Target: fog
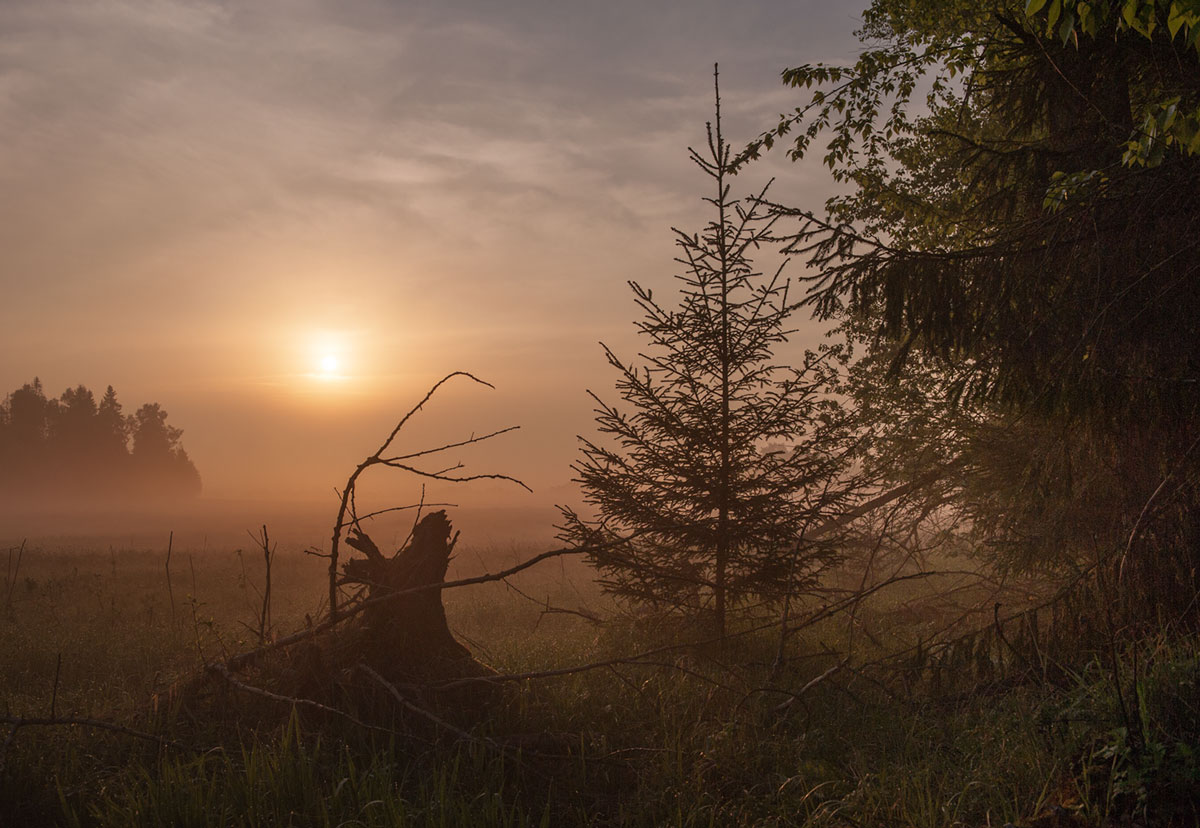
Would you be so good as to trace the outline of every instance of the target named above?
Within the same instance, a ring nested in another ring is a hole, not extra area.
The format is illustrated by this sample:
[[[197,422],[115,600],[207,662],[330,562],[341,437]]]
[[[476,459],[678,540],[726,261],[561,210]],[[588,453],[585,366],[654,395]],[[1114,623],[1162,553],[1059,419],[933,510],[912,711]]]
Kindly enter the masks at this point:
[[[0,127],[9,138],[0,154],[1,292],[0,395],[39,378],[51,399],[82,383],[99,395],[111,383],[126,404],[160,403],[201,476],[204,499],[320,502],[431,384],[453,370],[468,370],[496,385],[496,391],[449,387],[405,441],[409,446],[517,424],[522,431],[462,457],[473,471],[499,471],[525,480],[536,494],[477,486],[456,496],[473,503],[539,509],[568,496],[577,435],[591,429],[592,404],[585,392],[613,387],[598,341],[630,354],[637,348],[628,278],[664,288],[677,270],[671,227],[699,229],[704,185],[685,155],[711,117],[712,63],[721,62],[728,136],[749,141],[795,102],[777,78],[786,64],[852,56],[857,12],[815,3],[690,4],[678,8],[624,4],[580,15],[524,2],[498,11],[485,3],[209,4],[140,1],[100,4],[9,2],[0,7]],[[795,165],[778,155],[736,187],[750,192],[779,172],[778,195],[817,204],[833,191],[819,163]],[[800,341],[819,340],[820,330],[801,322]],[[801,27],[776,25],[782,17],[806,20]]]

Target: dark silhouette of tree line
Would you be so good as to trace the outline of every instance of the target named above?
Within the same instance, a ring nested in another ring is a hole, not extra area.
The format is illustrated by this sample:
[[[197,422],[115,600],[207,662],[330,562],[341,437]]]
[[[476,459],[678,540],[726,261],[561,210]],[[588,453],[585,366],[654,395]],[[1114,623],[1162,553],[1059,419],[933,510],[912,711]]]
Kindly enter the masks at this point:
[[[6,499],[97,498],[106,500],[196,496],[201,490],[201,477],[180,442],[182,430],[167,424],[167,412],[157,403],[142,404],[132,415],[125,415],[113,387],[109,385],[99,402],[84,384],[68,389],[58,398],[47,398],[39,378],[10,393],[0,405],[0,492]]]

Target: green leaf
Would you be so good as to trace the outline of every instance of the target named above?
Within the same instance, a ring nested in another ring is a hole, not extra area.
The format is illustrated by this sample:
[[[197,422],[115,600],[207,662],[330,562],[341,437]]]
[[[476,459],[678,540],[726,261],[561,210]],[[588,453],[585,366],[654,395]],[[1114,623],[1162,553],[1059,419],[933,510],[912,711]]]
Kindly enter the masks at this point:
[[[1068,8],[1063,16],[1059,29],[1060,38],[1064,46],[1065,46],[1075,33],[1074,27],[1076,20],[1075,14]],[[1076,39],[1076,48],[1078,47],[1078,43]]]
[[[1079,16],[1080,24],[1080,28],[1085,35],[1094,36],[1097,34],[1098,27],[1095,13],[1090,3],[1080,3],[1076,9]]]
[[[1177,2],[1171,4],[1170,11],[1167,24],[1170,36],[1173,40],[1184,23],[1186,18],[1184,11]]]
[[[1133,27],[1137,11],[1137,0],[1126,0],[1122,9],[1122,17],[1127,27]]]
[[[1025,11],[1027,16],[1032,16],[1042,9],[1048,0],[1029,0]]]

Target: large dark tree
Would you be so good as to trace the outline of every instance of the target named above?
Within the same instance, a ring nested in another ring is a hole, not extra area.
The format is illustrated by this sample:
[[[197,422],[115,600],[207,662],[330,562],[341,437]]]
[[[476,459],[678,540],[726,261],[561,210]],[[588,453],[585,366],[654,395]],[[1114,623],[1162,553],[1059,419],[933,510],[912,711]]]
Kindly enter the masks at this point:
[[[1150,38],[1119,25],[1120,15],[1109,16],[1106,31],[1090,36],[1047,36],[1043,20],[1026,18],[1023,4],[914,3],[879,0],[868,11],[862,37],[872,44],[852,70],[807,66],[784,72],[792,85],[830,84],[801,115],[787,119],[774,131],[802,130],[792,152],[803,154],[822,129],[833,130],[826,158],[838,177],[855,185],[850,195],[833,200],[826,215],[794,209],[802,223],[792,246],[809,253],[820,272],[809,299],[822,318],[853,314],[878,319],[877,332],[971,368],[955,375],[962,397],[1032,405],[1047,411],[1137,417],[1147,399],[1175,410],[1191,410],[1200,337],[1193,336],[1199,292],[1192,290],[1200,234],[1199,159],[1174,145],[1154,144],[1154,165],[1129,164],[1130,141],[1144,137],[1140,124],[1157,101],[1179,99],[1180,112],[1200,104],[1200,66],[1195,49],[1163,25]],[[908,106],[907,98],[923,75],[933,88],[928,111]]]
[[[648,345],[637,362],[625,362],[605,346],[607,360],[619,373],[617,388],[625,406],[612,406],[596,396],[598,428],[605,440],[582,439],[584,455],[574,468],[595,518],[588,520],[567,512],[567,537],[598,550],[590,553],[609,590],[631,600],[714,617],[717,629],[724,632],[729,606],[752,595],[779,595],[809,583],[828,556],[823,548],[803,543],[804,530],[825,519],[841,497],[838,478],[846,463],[836,406],[826,395],[836,354],[806,354],[801,368],[785,369],[773,362],[773,351],[787,340],[791,304],[782,268],[769,276],[754,269],[750,256],[770,231],[760,196],[741,201],[730,196],[731,150],[722,133],[719,94],[715,122],[709,125],[706,152],[691,151],[691,157],[711,183],[713,220],[697,235],[676,230],[683,273],[677,276],[681,293],[678,307],[667,306],[637,282],[629,283],[644,318],[636,325]]]
[[[1194,580],[1200,395],[1200,120],[1200,21],[1193,4],[1147,0],[1119,3],[1061,0],[1024,2],[927,2],[876,0],[865,15],[865,49],[853,67],[804,66],[784,72],[786,83],[819,91],[747,149],[748,158],[788,135],[793,156],[806,155],[826,134],[825,161],[850,190],[820,211],[780,208],[799,223],[789,230],[790,250],[806,253],[814,270],[807,299],[821,319],[844,319],[879,352],[888,352],[893,376],[920,369],[935,380],[928,388],[945,405],[970,407],[993,417],[961,461],[1005,488],[991,517],[1011,537],[1037,535],[1003,517],[1038,512],[1043,527],[1058,510],[1105,490],[1103,522],[1076,511],[1075,522],[1094,530],[1087,542],[1119,553],[1127,572],[1142,558],[1154,578]],[[925,107],[910,102],[921,83],[930,92]],[[1129,555],[1149,532],[1157,538],[1139,554]]]

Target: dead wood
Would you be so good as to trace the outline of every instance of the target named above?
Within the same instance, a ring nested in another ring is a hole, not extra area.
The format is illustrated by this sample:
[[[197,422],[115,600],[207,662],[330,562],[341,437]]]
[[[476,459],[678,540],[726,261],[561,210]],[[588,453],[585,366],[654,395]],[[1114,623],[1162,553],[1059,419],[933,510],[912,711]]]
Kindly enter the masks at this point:
[[[417,683],[488,674],[492,671],[475,661],[468,650],[455,639],[448,628],[440,589],[419,589],[443,585],[451,554],[458,539],[444,510],[426,515],[414,528],[407,545],[388,558],[360,528],[355,528],[346,540],[350,546],[363,552],[366,557],[347,560],[339,583],[366,587],[368,604],[359,618],[339,635],[342,640],[332,653],[338,669],[364,663],[389,681]],[[379,600],[406,591],[410,593],[389,601]]]
[[[338,586],[356,588],[364,594],[357,605],[347,605],[339,625],[310,630],[311,634],[275,650],[260,648],[261,657],[249,662],[234,658],[223,664],[212,664],[174,689],[169,698],[170,706],[199,721],[234,714],[240,719],[271,721],[289,707],[319,718],[363,719],[372,729],[377,721],[393,721],[395,712],[378,708],[380,681],[406,689],[406,701],[432,711],[453,709],[473,720],[497,693],[486,685],[457,686],[444,692],[430,686],[492,675],[450,632],[441,598],[447,569],[458,536],[444,510],[425,515],[416,525],[404,546],[389,556],[358,525],[348,533],[346,544],[364,555],[343,561]]]
[[[80,727],[101,730],[116,733],[159,744],[163,747],[169,747],[181,750],[195,750],[186,745],[157,734],[141,731],[116,722],[86,717],[71,716],[29,717],[5,715],[0,717],[0,723],[10,725],[10,730],[4,741],[0,746],[0,776],[3,775],[9,750],[19,730],[28,727]]]
[[[430,457],[452,449],[483,442],[514,430],[519,427],[509,427],[478,436],[474,434],[465,439],[406,454],[387,457],[385,455],[407,422],[423,408],[444,384],[457,377],[463,377],[488,388],[495,387],[467,372],[457,371],[446,376],[431,387],[424,397],[399,421],[379,448],[355,467],[340,495],[340,502],[329,551],[328,608],[330,620],[336,621],[341,610],[337,585],[339,578],[339,547],[344,529],[349,526],[360,527],[360,518],[355,514],[354,500],[358,479],[367,469],[377,465],[407,471],[419,477],[447,482],[467,482],[475,480],[505,480],[516,484],[530,491],[526,485],[515,478],[501,474],[455,475],[451,473],[463,468],[461,463],[434,472],[411,465],[417,459]]]

